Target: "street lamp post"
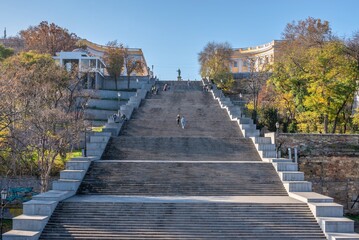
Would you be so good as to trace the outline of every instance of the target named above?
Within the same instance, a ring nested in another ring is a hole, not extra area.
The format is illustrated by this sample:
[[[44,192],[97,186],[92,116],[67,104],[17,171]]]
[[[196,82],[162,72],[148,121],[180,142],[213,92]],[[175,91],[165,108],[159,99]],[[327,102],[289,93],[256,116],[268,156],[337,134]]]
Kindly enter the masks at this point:
[[[120,104],[121,98],[121,94],[122,93],[118,92],[118,108],[120,111]]]
[[[278,153],[277,144],[277,140],[279,132],[279,128],[280,126],[279,122],[277,122],[275,123],[276,129],[275,140],[276,154],[276,158],[278,158]]]
[[[87,143],[87,128],[85,125],[84,138],[84,148],[83,157],[87,157],[87,145],[86,147]]]
[[[6,204],[6,199],[8,195],[8,191],[4,189],[1,192],[1,208],[0,225],[0,239],[2,240],[3,228],[3,218],[4,208]]]

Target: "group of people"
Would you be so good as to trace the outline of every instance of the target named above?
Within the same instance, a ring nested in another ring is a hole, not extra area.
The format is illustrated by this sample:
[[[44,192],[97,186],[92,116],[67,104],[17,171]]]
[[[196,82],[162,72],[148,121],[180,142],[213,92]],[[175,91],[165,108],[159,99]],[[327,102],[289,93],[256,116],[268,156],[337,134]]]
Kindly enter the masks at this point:
[[[158,95],[158,89],[159,91],[158,87],[155,86],[157,85],[153,85],[151,89],[151,93],[155,95]]]
[[[120,114],[113,114],[112,117],[113,122],[115,123],[119,123],[121,121],[126,121],[127,119],[126,115],[124,114],[123,113],[120,117]]]
[[[178,114],[176,119],[177,121],[177,125],[180,126],[181,124],[182,129],[184,129],[186,124],[186,120],[184,116],[180,116],[180,114]]]
[[[203,92],[208,92],[213,89],[212,85],[209,85],[205,84],[204,86],[203,84],[203,90],[202,88]]]

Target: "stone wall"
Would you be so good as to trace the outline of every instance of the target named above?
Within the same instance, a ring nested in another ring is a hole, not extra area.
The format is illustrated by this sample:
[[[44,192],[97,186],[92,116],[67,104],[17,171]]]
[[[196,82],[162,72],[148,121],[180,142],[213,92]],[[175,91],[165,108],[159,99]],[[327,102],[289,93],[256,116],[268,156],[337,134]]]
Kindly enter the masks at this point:
[[[141,85],[144,83],[148,83],[149,79],[149,77],[145,76],[131,76],[130,79],[130,88],[141,88]],[[106,78],[103,83],[102,85],[102,89],[105,90],[105,89],[110,90],[115,90],[116,88],[116,84],[113,78]],[[126,89],[127,87],[127,77],[122,76],[118,78],[117,84],[118,82],[118,89]],[[138,83],[137,81],[138,79]]]
[[[334,198],[335,202],[343,205],[347,213],[359,214],[359,203],[355,204],[352,209],[353,202],[357,197],[359,193],[359,135],[323,134],[286,134],[280,133],[277,138],[277,144],[282,152],[282,156],[286,156],[288,147],[298,147],[298,155],[299,169],[305,173],[305,178],[313,183],[313,191],[327,195]]]

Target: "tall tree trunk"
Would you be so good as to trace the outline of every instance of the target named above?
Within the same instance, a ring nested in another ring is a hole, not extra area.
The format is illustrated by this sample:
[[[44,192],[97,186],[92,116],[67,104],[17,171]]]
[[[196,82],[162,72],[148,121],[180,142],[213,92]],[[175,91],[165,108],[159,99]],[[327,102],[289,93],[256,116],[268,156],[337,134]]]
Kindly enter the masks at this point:
[[[328,133],[328,114],[325,114],[324,117],[324,133]]]
[[[118,89],[118,85],[117,78],[118,78],[115,74],[115,87],[117,91]]]
[[[343,103],[336,113],[335,119],[332,131],[332,133],[335,133],[336,131],[337,124],[339,120],[339,116],[342,111],[344,108],[347,102],[348,98],[347,96],[347,98]],[[343,111],[344,117],[344,122],[345,120],[345,114]]]
[[[49,177],[48,176],[47,177],[45,173],[41,173],[41,191],[42,193],[47,191],[48,187],[48,181]]]
[[[130,75],[127,75],[127,87],[129,90],[130,86]]]

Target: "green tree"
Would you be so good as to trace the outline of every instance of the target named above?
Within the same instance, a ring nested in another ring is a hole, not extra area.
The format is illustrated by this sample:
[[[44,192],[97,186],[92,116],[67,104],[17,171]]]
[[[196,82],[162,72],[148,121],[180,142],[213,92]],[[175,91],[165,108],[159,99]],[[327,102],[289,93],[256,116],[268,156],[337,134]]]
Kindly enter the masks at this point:
[[[18,55],[9,58],[4,61],[0,70],[0,94],[2,98],[0,105],[0,124],[4,134],[2,136],[5,140],[1,146],[2,155],[7,157],[3,158],[5,165],[9,166],[14,175],[19,175],[19,165],[23,162],[28,162],[33,158],[37,168],[37,174],[41,180],[41,190],[45,192],[48,188],[49,179],[56,157],[64,155],[71,146],[78,143],[80,133],[83,128],[83,111],[84,101],[82,97],[81,85],[76,73],[70,73],[56,64],[50,55],[39,54],[32,52],[23,52]]]
[[[279,120],[278,117],[278,113],[276,108],[272,107],[267,107],[269,108],[262,108],[259,112],[259,124],[267,127],[269,131],[275,132],[276,130],[276,122],[280,121]]]
[[[117,42],[117,40],[113,40],[115,41],[110,41],[107,45],[107,51],[105,52],[104,59],[106,64],[106,68],[109,74],[114,78],[116,90],[118,90],[118,78],[120,77],[124,67],[125,56],[123,44]]]
[[[233,77],[230,71],[231,59],[232,54],[233,50],[229,43],[225,42],[226,43],[221,43],[209,42],[199,54],[198,56],[198,60],[201,66],[200,71],[201,76],[204,78],[208,77],[209,79],[214,81],[219,87],[229,90],[229,89],[233,84]]]
[[[343,42],[331,34],[331,29],[327,21],[321,21],[320,19],[308,18],[309,19],[288,24],[283,34],[285,40],[281,45],[277,61],[272,67],[272,73],[269,83],[273,85],[277,94],[276,101],[277,107],[282,115],[289,115],[291,118],[288,124],[297,123],[300,131],[310,132],[315,131],[336,133],[339,121],[343,120],[343,114],[347,117],[349,107],[352,103],[357,86],[356,82],[358,71],[354,58],[348,57],[348,49]],[[346,117],[344,121],[350,119]]]
[[[0,45],[0,62],[4,60],[5,58],[9,57],[14,54],[14,50],[13,49],[4,47],[1,43]]]
[[[346,108],[345,107],[353,102],[357,86],[356,81],[356,68],[355,63],[352,59],[348,59],[345,53],[345,47],[342,42],[332,41],[327,43],[321,48],[312,48],[307,52],[309,61],[306,67],[307,71],[308,72],[304,73],[308,80],[308,94],[305,98],[304,103],[307,111],[311,112],[314,117],[322,119],[323,131],[326,133],[330,132],[335,133],[336,131],[340,115]]]

